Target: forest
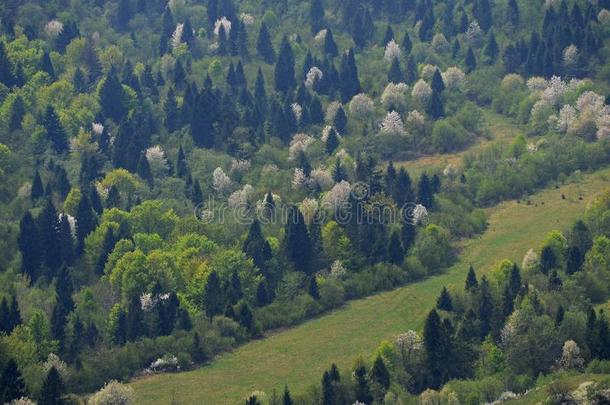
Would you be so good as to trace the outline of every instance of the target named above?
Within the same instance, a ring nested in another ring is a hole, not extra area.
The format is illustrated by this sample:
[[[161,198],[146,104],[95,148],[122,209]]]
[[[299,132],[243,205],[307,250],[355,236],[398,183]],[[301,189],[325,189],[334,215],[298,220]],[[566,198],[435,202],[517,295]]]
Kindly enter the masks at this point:
[[[489,232],[488,210],[507,200],[530,206],[532,194],[607,168],[610,161],[610,0],[3,0],[0,9],[0,404],[139,404],[130,382],[163,373],[178,373],[214,363],[217,356],[343,307],[356,300],[444,275],[459,260],[461,243]],[[355,357],[353,370],[338,369],[332,358],[323,359],[327,371],[305,391],[295,392],[282,380],[277,394],[244,391],[242,404],[474,404],[518,400],[539,384],[549,385],[549,403],[577,403],[564,380],[574,374],[610,375],[610,337],[604,308],[610,297],[610,193],[604,189],[591,190],[597,195],[569,228],[552,231],[519,262],[496,256],[497,269],[470,269],[464,285],[442,288],[435,308],[428,308],[421,328],[380,343],[372,358]],[[590,404],[610,402],[610,378],[604,378],[586,395]],[[426,157],[435,164],[413,171],[411,163]],[[500,137],[498,123],[509,129]]]

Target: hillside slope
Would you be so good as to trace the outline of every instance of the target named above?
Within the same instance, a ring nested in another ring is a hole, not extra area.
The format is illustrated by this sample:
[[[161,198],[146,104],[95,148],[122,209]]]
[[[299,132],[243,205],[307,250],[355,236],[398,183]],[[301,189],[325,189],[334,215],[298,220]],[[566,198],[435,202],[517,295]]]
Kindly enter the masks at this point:
[[[140,404],[153,404],[173,398],[180,404],[210,403],[217,404],[233,404],[253,390],[261,389],[269,393],[274,389],[281,390],[277,382],[287,383],[294,392],[299,392],[309,385],[314,383],[328,365],[328,359],[332,359],[343,369],[349,367],[358,355],[369,356],[381,340],[388,339],[409,329],[421,328],[424,318],[444,285],[457,285],[463,283],[469,264],[473,265],[479,274],[487,272],[502,259],[509,258],[519,262],[528,249],[539,244],[547,232],[567,226],[582,213],[586,205],[608,181],[610,168],[595,173],[583,175],[581,180],[560,187],[547,189],[531,197],[531,205],[510,201],[489,209],[489,229],[481,237],[463,242],[459,261],[445,274],[389,292],[349,303],[345,308],[285,331],[279,332],[265,339],[253,342],[219,358],[208,366],[186,373],[158,375],[137,380],[132,384]],[[560,194],[567,196],[564,201]]]

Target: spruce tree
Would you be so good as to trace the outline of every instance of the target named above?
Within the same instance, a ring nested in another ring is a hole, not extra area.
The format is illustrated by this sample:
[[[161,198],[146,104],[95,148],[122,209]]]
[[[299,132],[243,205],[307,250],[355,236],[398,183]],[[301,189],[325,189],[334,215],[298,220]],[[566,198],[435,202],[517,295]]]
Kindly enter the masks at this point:
[[[221,314],[224,304],[222,297],[223,293],[221,288],[220,281],[216,272],[217,271],[211,271],[207,278],[206,283],[204,290],[204,302],[203,302],[206,315],[211,319],[215,316]]]
[[[114,233],[113,228],[109,227],[106,230],[102,244],[100,255],[97,260],[96,265],[96,272],[99,276],[103,274],[108,257],[112,251],[115,245],[116,241]]]
[[[191,197],[191,200],[194,205],[197,206],[203,203],[203,194],[200,183],[198,179],[195,179],[193,183],[193,189]]]
[[[36,281],[39,275],[43,254],[40,237],[39,229],[30,212],[26,211],[20,221],[19,230],[19,234],[17,240],[22,259],[22,272],[28,276],[32,282]]]
[[[427,208],[431,208],[433,204],[433,192],[428,175],[424,172],[420,177],[418,184],[417,202]]]
[[[36,170],[32,181],[31,192],[31,197],[32,201],[36,201],[40,198],[44,196],[44,187],[38,170]]]
[[[368,378],[365,366],[363,364],[359,364],[354,371],[355,384],[354,391],[355,398],[356,400],[366,404],[370,404],[373,399],[370,390]]]
[[[189,171],[187,164],[186,157],[183,149],[181,145],[178,151],[176,163],[176,173],[177,177],[184,178],[188,175]]]
[[[491,332],[494,310],[494,305],[493,298],[491,294],[491,288],[487,279],[484,275],[481,280],[478,299],[478,318],[480,322],[480,339],[483,340]]]
[[[144,318],[144,314],[142,310],[140,299],[137,295],[133,295],[130,300],[127,311],[126,320],[126,324],[127,328],[126,333],[126,337],[128,341],[134,341],[141,336],[146,336],[146,326]]]
[[[128,109],[125,103],[125,96],[123,88],[113,68],[112,68],[101,85],[99,94],[100,104],[103,114],[108,118],[112,119],[115,123],[119,123],[127,115]]]
[[[324,26],[324,13],[325,15],[324,6],[322,0],[311,0],[310,11],[311,31],[314,35],[320,31]]]
[[[3,296],[0,306],[0,333],[9,334],[12,332],[12,323],[10,311],[7,299]],[[0,390],[2,387],[0,385]]]
[[[437,300],[436,308],[440,310],[448,311],[452,311],[453,309],[453,305],[451,296],[449,292],[446,287],[443,287],[443,290],[442,290],[440,295]]]
[[[111,208],[120,207],[121,203],[121,200],[120,195],[118,189],[115,185],[112,185],[109,190],[108,193],[106,200],[106,206],[107,208]]]
[[[97,225],[97,218],[91,206],[90,201],[87,195],[83,195],[80,199],[76,214],[76,229],[77,251],[80,255],[84,250],[84,242],[86,237],[94,230]]]
[[[498,45],[493,30],[490,30],[486,46],[485,45],[484,53],[487,57],[490,64],[495,64],[499,51]]]
[[[255,219],[250,226],[248,234],[244,242],[242,249],[246,256],[252,259],[256,267],[262,270],[265,268],[265,263],[271,259],[271,248],[268,242],[263,236],[259,221]]]
[[[256,306],[258,307],[262,307],[266,306],[269,302],[269,293],[268,295],[266,284],[264,280],[260,281],[257,287],[256,296]]]
[[[59,230],[58,233],[60,250],[59,254],[62,260],[65,265],[72,265],[75,259],[74,244],[71,225],[68,218],[67,214],[61,214],[60,217],[58,226]]]
[[[402,43],[402,49],[403,51],[406,55],[410,55],[413,45],[410,37],[408,33],[409,32],[405,32]]]
[[[275,90],[282,93],[286,93],[296,86],[295,73],[295,61],[293,51],[287,36],[284,36],[281,44],[277,62],[275,68]]]
[[[326,151],[331,156],[339,145],[340,141],[336,131],[334,128],[331,128],[327,137],[325,145]]]
[[[346,113],[342,106],[340,106],[337,110],[334,118],[333,121],[334,126],[340,134],[345,134],[347,128],[348,118]]]
[[[323,374],[321,386],[322,386],[322,405],[334,405],[336,400],[335,386],[329,372],[325,371]]]
[[[481,27],[486,33],[491,27],[493,22],[492,15],[491,5],[489,0],[474,0],[473,13],[474,18],[477,20]]]
[[[320,300],[320,296],[318,284],[315,275],[311,277],[310,278],[308,288],[308,294],[313,298],[316,300]]]
[[[336,57],[339,54],[337,45],[334,39],[331,29],[327,29],[327,31],[324,42],[324,53],[332,58]]]
[[[441,320],[436,310],[432,310],[426,319],[424,327],[423,339],[426,355],[426,365],[429,378],[429,385],[433,388],[438,388],[446,381],[448,356],[449,347],[448,346],[448,340],[441,322]]]
[[[262,21],[257,41],[257,50],[259,54],[266,63],[271,64],[275,62],[275,57],[276,57],[272,42],[266,24]]]
[[[474,53],[471,46],[470,48],[469,46],[466,57],[465,62],[466,69],[466,73],[470,73],[474,71],[476,69],[477,65],[476,59]]]
[[[152,188],[154,181],[150,166],[147,158],[145,152],[141,152],[136,171],[139,177],[146,181],[147,185]]]
[[[289,210],[285,228],[284,245],[284,251],[287,258],[294,266],[296,270],[306,273],[310,272],[311,252],[311,243],[303,215],[296,206],[292,206]]]
[[[48,137],[51,142],[51,145],[54,151],[58,153],[63,153],[68,151],[68,142],[66,133],[60,122],[59,118],[53,107],[50,104],[46,109],[45,115],[43,121],[43,125],[46,131]]]
[[[431,83],[431,87],[434,92],[441,93],[445,90],[445,85],[441,74],[439,69],[437,68],[434,73],[432,79]]]
[[[169,88],[163,107],[165,115],[165,125],[169,133],[176,131],[180,126],[180,115],[173,88]]]
[[[56,368],[52,365],[43,382],[40,394],[40,399],[38,403],[41,405],[63,405],[67,402],[63,399],[65,387],[61,376]]]
[[[14,359],[12,358],[8,360],[0,378],[0,401],[3,403],[9,403],[22,397],[27,396],[27,392],[24,379]]]
[[[57,212],[51,200],[50,199],[46,199],[42,210],[36,221],[38,226],[40,238],[40,244],[43,254],[43,263],[50,271],[50,277],[61,265],[62,258],[60,254],[61,248],[59,244],[59,224]]]
[[[174,31],[175,25],[173,16],[171,10],[169,6],[166,6],[162,18],[162,28],[161,33],[159,50],[161,55],[163,55],[168,52],[169,46],[169,41]]]
[[[4,84],[8,88],[12,87],[15,83],[13,73],[13,66],[11,61],[6,50],[4,41],[0,41],[0,83]]]
[[[439,92],[433,91],[428,109],[428,112],[432,118],[436,120],[441,118],[445,115],[443,103],[441,96]]]
[[[381,46],[385,47],[389,42],[395,39],[394,33],[390,24],[388,24],[382,41]]]
[[[14,131],[22,128],[22,121],[25,116],[26,112],[24,101],[21,95],[17,95],[13,101],[9,119],[9,127],[10,131]]]
[[[514,28],[518,27],[520,18],[520,12],[517,0],[508,0],[507,16],[506,16],[508,21]]]
[[[546,246],[541,250],[540,261],[540,268],[543,274],[549,274],[549,272],[557,266],[557,258],[553,250],[550,246]]]
[[[569,246],[567,254],[566,269],[566,273],[570,275],[575,273],[581,270],[583,263],[584,259],[582,253],[581,255],[580,249],[576,246]]]
[[[291,397],[291,395],[287,385],[285,385],[284,394],[283,392],[282,401],[282,405],[294,405],[294,403]]]
[[[371,380],[375,382],[386,391],[390,388],[390,374],[384,362],[382,356],[378,355],[375,360],[372,367],[371,372]]]
[[[340,68],[339,79],[339,85],[342,102],[346,103],[350,100],[357,94],[361,92],[360,82],[358,76],[358,72],[355,60],[354,51],[355,50],[351,49],[343,55]]]
[[[392,62],[391,63],[390,69],[388,72],[388,82],[396,84],[399,83],[404,82],[404,76],[400,66],[400,63],[398,58],[393,58]]]
[[[398,232],[393,232],[391,236],[390,241],[388,247],[388,251],[387,255],[391,263],[399,266],[403,264],[404,258],[404,254],[405,254],[401,240],[401,238]]]
[[[476,275],[476,274],[472,265],[470,265],[468,273],[466,278],[465,285],[465,290],[469,292],[471,292],[475,291],[478,287],[478,281]]]

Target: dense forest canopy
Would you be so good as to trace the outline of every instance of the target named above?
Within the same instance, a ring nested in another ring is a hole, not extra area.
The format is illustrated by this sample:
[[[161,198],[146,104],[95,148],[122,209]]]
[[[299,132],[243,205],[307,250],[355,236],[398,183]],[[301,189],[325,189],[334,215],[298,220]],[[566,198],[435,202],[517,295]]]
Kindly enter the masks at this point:
[[[483,208],[565,180],[571,173],[601,168],[610,160],[610,1],[558,0],[70,0],[3,0],[0,13],[0,403],[27,397],[44,404],[76,403],[92,391],[91,403],[108,403],[113,395],[133,402],[133,393],[120,382],[140,374],[190,369],[270,329],[292,325],[354,299],[443,272],[456,260],[455,240],[483,233],[487,225]],[[418,394],[440,388],[454,378],[518,377],[510,389],[524,392],[538,374],[551,371],[562,351],[569,368],[610,359],[607,320],[591,308],[609,298],[608,197],[606,193],[567,234],[553,234],[521,264],[504,263],[493,279],[477,279],[473,269],[464,292],[443,290],[436,310],[429,315],[422,333],[411,331],[369,365],[359,360],[351,383],[335,367],[322,376],[323,404],[383,402],[387,395]],[[465,154],[461,163],[410,174],[398,161],[465,150],[485,139],[490,145]],[[495,142],[488,117],[504,120],[518,130],[505,142]],[[539,331],[548,346],[535,348],[535,358],[518,351]],[[400,357],[405,344],[418,346],[414,356]],[[287,387],[282,402],[293,403]]]

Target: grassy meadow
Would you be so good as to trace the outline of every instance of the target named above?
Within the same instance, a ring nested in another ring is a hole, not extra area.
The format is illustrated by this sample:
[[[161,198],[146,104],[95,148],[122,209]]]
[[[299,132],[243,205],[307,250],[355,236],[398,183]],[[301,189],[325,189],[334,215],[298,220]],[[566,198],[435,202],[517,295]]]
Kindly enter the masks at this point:
[[[460,243],[460,257],[457,263],[444,274],[388,292],[350,302],[343,308],[290,329],[276,332],[263,339],[252,342],[218,358],[204,367],[184,373],[156,375],[135,380],[131,385],[135,389],[138,404],[170,403],[187,404],[234,404],[254,390],[262,390],[270,394],[275,388],[279,393],[286,382],[294,393],[299,393],[318,380],[325,369],[330,365],[327,359],[333,359],[342,370],[349,369],[357,356],[370,356],[379,343],[409,329],[420,329],[427,313],[433,306],[442,287],[446,285],[462,285],[470,263],[474,266],[479,276],[489,271],[505,257],[519,262],[528,249],[539,245],[550,230],[566,228],[582,214],[588,202],[609,184],[610,168],[594,173],[581,175],[570,183],[541,191],[530,198],[531,205],[514,201],[508,201],[488,210],[489,228],[482,236]]]

